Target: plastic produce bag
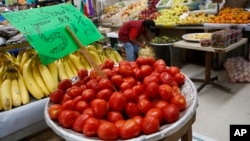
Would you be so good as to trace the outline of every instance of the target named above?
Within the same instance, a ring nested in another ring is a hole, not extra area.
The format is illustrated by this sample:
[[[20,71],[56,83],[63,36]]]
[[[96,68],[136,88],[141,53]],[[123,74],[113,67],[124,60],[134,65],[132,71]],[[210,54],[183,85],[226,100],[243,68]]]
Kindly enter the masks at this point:
[[[143,48],[140,48],[139,51],[138,56],[143,57],[154,57],[155,59],[155,53],[153,47],[147,46]]]

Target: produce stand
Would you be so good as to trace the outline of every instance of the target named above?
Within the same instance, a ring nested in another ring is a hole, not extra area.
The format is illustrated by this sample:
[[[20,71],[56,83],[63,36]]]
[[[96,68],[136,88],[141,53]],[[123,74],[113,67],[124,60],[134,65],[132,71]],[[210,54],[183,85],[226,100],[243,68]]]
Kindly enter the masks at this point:
[[[187,109],[181,112],[180,113],[180,117],[177,121],[170,124],[166,124],[162,126],[158,132],[147,135],[142,135],[138,137],[130,139],[130,141],[145,140],[143,141],[161,140],[172,141],[173,139],[177,140],[181,138],[182,138],[182,141],[192,141],[192,124],[195,120],[195,116],[197,105],[198,107],[198,102],[197,91],[192,81],[186,76],[185,77],[185,83],[180,88],[182,93],[185,97],[187,102]],[[74,130],[64,128],[57,123],[59,122],[55,122],[51,120],[48,114],[48,108],[52,103],[49,101],[47,101],[46,105],[44,110],[45,120],[49,127],[57,134],[63,138],[68,141],[82,141],[99,140],[98,138],[94,137],[91,138],[89,137],[84,136],[84,134],[79,133],[72,131]]]
[[[242,38],[241,40],[225,48],[215,48],[210,46],[208,47],[201,47],[200,43],[193,42],[189,42],[182,40],[174,43],[173,46],[173,47],[187,49],[196,50],[205,51],[205,77],[204,79],[190,78],[195,82],[201,82],[202,84],[198,89],[197,88],[198,92],[207,85],[210,84],[216,87],[231,93],[231,89],[216,82],[214,82],[218,80],[218,76],[212,77],[211,78],[212,62],[213,53],[226,53],[241,46],[241,45],[245,45],[245,48],[249,49],[248,48],[247,43],[248,39],[246,38]]]

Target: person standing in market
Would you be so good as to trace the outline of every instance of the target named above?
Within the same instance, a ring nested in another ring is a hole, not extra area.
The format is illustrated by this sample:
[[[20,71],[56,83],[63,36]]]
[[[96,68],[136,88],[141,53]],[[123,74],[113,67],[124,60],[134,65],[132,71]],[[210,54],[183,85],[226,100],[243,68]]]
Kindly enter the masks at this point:
[[[155,22],[152,20],[133,20],[125,23],[121,26],[118,33],[119,41],[121,41],[124,45],[125,50],[126,54],[126,57],[128,61],[135,61],[138,56],[138,54],[139,48],[143,48],[146,46],[145,42],[149,42],[150,40],[149,34],[150,35],[154,35],[155,31]]]

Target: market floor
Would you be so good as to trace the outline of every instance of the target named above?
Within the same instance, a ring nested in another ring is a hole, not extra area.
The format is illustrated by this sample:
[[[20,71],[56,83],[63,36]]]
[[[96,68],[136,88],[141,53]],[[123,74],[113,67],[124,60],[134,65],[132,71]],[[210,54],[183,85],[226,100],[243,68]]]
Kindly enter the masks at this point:
[[[221,90],[210,85],[208,85],[201,90],[198,94],[198,102],[199,106],[197,107],[196,116],[196,120],[193,126],[193,131],[200,134],[217,141],[229,141],[229,129],[230,125],[235,124],[250,124],[250,113],[249,109],[250,105],[250,96],[249,94],[250,88],[248,83],[232,83],[228,82],[227,76],[225,70],[213,71],[212,75],[219,75],[219,83],[220,83],[231,88],[233,92],[229,93]],[[53,131],[48,128],[48,129],[39,133],[26,138],[21,141],[63,141],[63,139],[56,135]],[[202,66],[191,64],[189,64],[182,67],[181,71],[185,73],[188,77],[199,77],[204,78],[204,67]],[[201,83],[194,83],[198,87]]]

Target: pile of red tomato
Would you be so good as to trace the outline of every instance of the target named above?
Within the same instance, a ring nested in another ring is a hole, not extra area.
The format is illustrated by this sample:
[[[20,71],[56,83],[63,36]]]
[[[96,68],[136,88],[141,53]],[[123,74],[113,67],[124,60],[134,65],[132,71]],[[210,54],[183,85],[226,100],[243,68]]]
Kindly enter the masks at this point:
[[[161,125],[172,123],[178,120],[180,112],[186,109],[186,99],[181,93],[179,87],[185,83],[185,76],[181,73],[179,68],[175,66],[168,67],[165,62],[161,59],[156,60],[150,57],[139,57],[135,62],[122,61],[116,66],[112,60],[106,60],[105,63],[100,66],[108,78],[101,78],[95,70],[88,71],[84,69],[78,71],[78,80],[72,83],[68,78],[60,82],[57,89],[50,96],[50,100],[52,104],[48,107],[48,113],[51,119],[58,123],[62,127],[71,129],[77,132],[82,133],[87,137],[97,137],[103,140],[128,139],[140,136],[140,135],[144,134],[148,135],[159,131]]]

